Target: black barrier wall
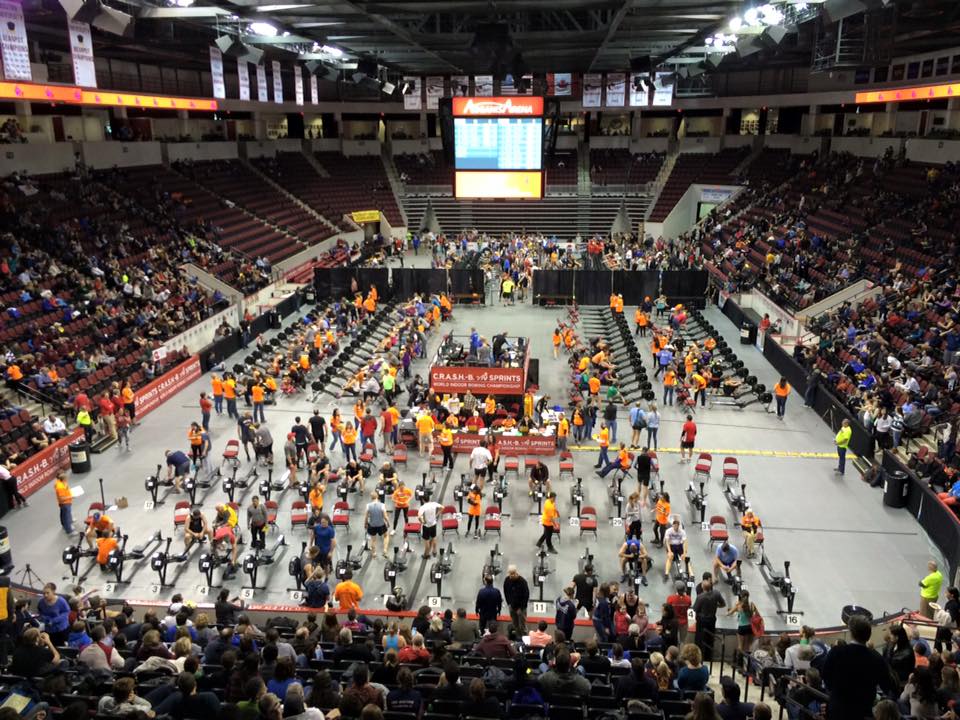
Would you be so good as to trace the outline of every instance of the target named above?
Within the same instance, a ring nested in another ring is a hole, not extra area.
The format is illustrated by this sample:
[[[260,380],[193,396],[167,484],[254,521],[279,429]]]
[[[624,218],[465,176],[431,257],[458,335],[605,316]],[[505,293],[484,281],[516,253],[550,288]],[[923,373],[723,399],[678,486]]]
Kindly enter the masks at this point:
[[[955,514],[942,502],[937,498],[936,493],[911,470],[895,455],[884,450],[882,462],[882,467],[885,473],[901,470],[910,478],[910,487],[907,502],[907,508],[914,516],[920,526],[926,531],[945,559],[949,567],[949,573],[945,572],[949,584],[953,584],[960,567],[960,522]]]
[[[458,296],[476,294],[481,302],[484,295],[484,274],[480,268],[450,270],[423,268],[369,268],[339,267],[335,268],[314,268],[314,286],[317,299],[339,299],[343,297],[353,298],[353,287],[365,294],[371,284],[375,284],[381,299],[401,298],[406,299],[416,294],[427,295],[445,292]]]
[[[533,290],[535,299],[539,296],[569,298],[575,295],[577,302],[582,305],[609,305],[609,295],[614,292],[622,294],[626,305],[638,305],[647,297],[654,299],[662,289],[670,302],[678,302],[697,307],[703,307],[708,277],[706,271],[614,271],[592,270],[535,270],[533,276]]]

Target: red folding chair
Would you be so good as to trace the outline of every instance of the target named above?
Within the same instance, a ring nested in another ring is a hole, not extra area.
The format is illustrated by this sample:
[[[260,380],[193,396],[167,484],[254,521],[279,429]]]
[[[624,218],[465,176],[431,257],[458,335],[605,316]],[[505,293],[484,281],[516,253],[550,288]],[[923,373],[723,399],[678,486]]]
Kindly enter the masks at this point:
[[[181,500],[176,503],[174,509],[174,517],[173,522],[175,532],[178,527],[184,527],[191,512],[191,505],[189,501],[185,500]]]
[[[722,478],[724,485],[728,484],[732,481],[735,485],[739,483],[739,468],[738,461],[735,457],[729,456],[724,458],[723,463]]]
[[[429,460],[429,466],[432,468],[443,468],[443,459],[442,452],[437,447],[431,454]]]
[[[659,483],[660,477],[660,470],[659,461],[656,451],[649,451],[651,462],[651,480]]]
[[[504,472],[503,476],[505,481],[510,474],[513,474],[515,480],[519,480],[519,459],[513,456],[506,456],[504,462]]]
[[[532,469],[539,463],[539,458],[533,457],[524,457],[524,473],[529,474]]]
[[[499,506],[488,506],[485,511],[484,528],[484,536],[494,531],[499,537],[501,534],[501,527],[502,523],[501,516],[501,510]]]
[[[342,527],[349,533],[350,509],[348,502],[344,501],[337,501],[334,505],[331,520],[332,526],[337,527]]]
[[[564,476],[569,475],[570,479],[574,480],[574,464],[572,454],[568,451],[563,451],[560,455],[559,470],[558,479],[563,479]]]
[[[291,510],[291,526],[294,527],[301,525],[306,526],[309,515],[307,504],[304,500],[295,500],[292,505]]]
[[[319,457],[320,451],[320,446],[316,443],[309,443],[306,448],[306,456],[307,462],[311,464],[316,461]]]
[[[457,517],[457,510],[455,506],[451,505],[447,505],[442,508],[441,515],[441,524],[442,536],[446,535],[449,531],[459,536],[459,521]]]
[[[696,481],[701,480],[704,482],[709,482],[712,468],[712,455],[709,453],[700,453],[696,462],[695,468],[694,479]]]
[[[265,506],[267,514],[267,519],[268,525],[273,526],[275,529],[279,510],[279,506],[276,500],[269,500],[265,502]]]
[[[598,522],[598,517],[597,512],[594,506],[582,506],[579,518],[579,536],[581,537],[586,532],[593,533],[595,538],[597,538]]]
[[[717,544],[721,544],[729,540],[729,534],[726,519],[721,515],[715,515],[710,517],[709,542],[711,548]]]
[[[409,511],[408,519],[404,524],[403,535],[405,542],[411,534],[419,538],[421,533],[421,524],[418,515],[418,508],[411,507]]]
[[[360,455],[359,458],[360,463],[367,465],[371,464],[373,461],[375,448],[371,442],[367,442],[364,446]]]
[[[394,466],[398,466],[402,465],[406,468],[408,459],[408,453],[405,446],[396,446],[393,451],[392,457]]]
[[[239,468],[240,464],[239,454],[240,452],[240,441],[236,439],[228,440],[222,456],[221,473],[225,465],[230,468]]]

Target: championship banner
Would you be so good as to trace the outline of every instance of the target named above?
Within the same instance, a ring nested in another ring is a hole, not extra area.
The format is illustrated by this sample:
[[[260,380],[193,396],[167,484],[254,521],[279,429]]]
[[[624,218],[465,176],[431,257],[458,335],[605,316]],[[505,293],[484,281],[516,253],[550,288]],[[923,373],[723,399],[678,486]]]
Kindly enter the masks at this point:
[[[657,72],[655,79],[655,86],[653,96],[653,106],[668,106],[672,105],[675,79],[673,73],[663,73]]]
[[[69,445],[84,436],[83,430],[77,427],[66,436],[48,446],[11,470],[11,474],[17,479],[18,490],[27,498],[52,481],[60,471],[68,469],[71,464],[70,458]]]
[[[304,103],[304,91],[301,66],[294,65],[294,77],[295,97],[295,101],[298,106],[302,106]]]
[[[260,64],[256,66],[257,85],[258,95],[258,101],[263,102],[269,102],[266,70],[265,65]]]
[[[626,74],[620,73],[616,74],[610,74],[606,76],[606,106],[611,107],[623,107],[625,102]]]
[[[429,111],[438,109],[438,104],[439,100],[444,94],[444,78],[441,76],[430,76],[425,78],[426,98],[426,107]]]
[[[70,44],[75,84],[82,87],[96,88],[97,84],[90,27],[88,23],[73,21],[68,21],[68,33],[70,40]]]
[[[284,103],[281,67],[280,61],[273,60],[272,63],[272,76],[273,82],[274,102],[280,104]]]
[[[151,411],[157,408],[187,386],[202,376],[199,355],[195,355],[135,392],[135,414],[138,420]]]
[[[318,83],[317,75],[311,74],[310,79],[311,104],[319,104]]]
[[[640,89],[637,89],[638,78],[644,77],[645,73],[632,73],[629,78],[630,82],[629,91],[629,105],[632,107],[646,107],[649,103],[649,92],[646,85],[641,82],[639,85]]]
[[[523,394],[525,389],[525,373],[523,368],[452,367],[435,366],[430,369],[430,387],[435,391],[441,393],[464,393],[469,390],[476,394],[510,395],[519,396]]]
[[[582,103],[583,107],[597,108],[601,106],[601,102],[603,82],[603,77],[600,73],[583,74],[583,80]]]
[[[226,99],[223,59],[220,49],[214,46],[210,46],[209,51],[213,93],[214,98],[222,99]]]
[[[30,64],[29,51],[22,7],[19,2],[10,2],[6,0],[0,0],[0,53],[2,57],[4,78],[10,80],[32,81],[32,72]]]
[[[554,436],[532,435],[507,435],[495,434],[497,448],[502,455],[552,455],[556,450],[556,440]],[[490,434],[482,435],[478,434],[457,432],[453,434],[454,442],[451,450],[456,453],[469,453],[484,440],[491,438]]]
[[[493,96],[493,75],[476,75],[474,78],[474,96]]]
[[[547,96],[570,96],[572,93],[572,73],[547,73]]]
[[[239,99],[249,101],[250,99],[250,88],[248,66],[247,61],[242,58],[237,58],[237,66],[239,90]]]
[[[404,110],[418,110],[422,109],[422,86],[420,78],[415,76],[403,76],[403,82],[411,86],[410,93],[403,95]]]
[[[453,75],[450,79],[451,88],[450,89],[450,97],[465,96],[469,96],[469,76],[463,75]]]

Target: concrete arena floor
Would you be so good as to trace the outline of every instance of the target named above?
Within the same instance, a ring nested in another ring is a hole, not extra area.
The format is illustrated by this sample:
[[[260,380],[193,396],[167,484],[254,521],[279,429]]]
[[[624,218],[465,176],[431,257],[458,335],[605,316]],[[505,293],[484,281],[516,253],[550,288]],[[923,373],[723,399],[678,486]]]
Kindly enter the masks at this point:
[[[794,394],[782,423],[757,404],[740,411],[717,407],[699,411],[698,450],[714,452],[714,473],[707,489],[707,515],[723,514],[731,524],[738,518],[719,491],[722,456],[737,455],[750,502],[766,527],[766,551],[777,568],[790,559],[802,622],[817,626],[839,625],[841,606],[855,602],[879,613],[917,605],[917,581],[936,550],[908,513],[883,507],[879,491],[868,488],[851,468],[844,479],[835,475],[832,433]],[[165,504],[146,511],[143,479],[154,471],[167,448],[185,449],[188,422],[199,418],[198,394],[209,389],[209,374],[146,418],[132,435],[132,451],[113,449],[93,458],[93,471],[70,479],[86,493],[75,501],[75,521],[80,522],[90,501],[99,499],[98,478],[103,477],[106,499],[127,496],[130,508],[109,511],[134,546],[157,530],[171,536],[174,502],[186,496],[168,495]],[[583,479],[587,503],[596,506],[601,516],[599,539],[580,538],[568,523],[570,480],[557,481],[557,458],[548,461],[563,522],[560,554],[549,558],[554,572],[547,577],[544,598],[551,603],[577,570],[578,559],[589,546],[601,581],[620,579],[616,555],[623,533],[605,518],[613,511],[603,482],[594,473],[594,442],[574,453],[577,475]],[[501,330],[530,336],[534,355],[540,359],[541,391],[565,399],[570,375],[564,358],[553,360],[549,333],[566,310],[523,306],[459,307],[442,331],[466,335],[472,326],[488,337]],[[59,556],[69,540],[59,529],[52,486],[36,495],[28,508],[6,515],[18,578],[27,562],[44,581],[54,580],[64,588],[71,579]],[[111,597],[164,600],[177,591],[198,602],[216,595],[199,571],[195,554],[186,564],[169,569],[173,587],[160,588],[147,559],[127,563],[128,584],[108,587],[98,569],[91,572],[81,584]],[[682,414],[675,408],[662,409],[660,461],[662,477],[690,534],[690,548],[695,576],[711,567],[706,535],[696,523],[683,493],[694,467],[679,463],[677,451]],[[524,483],[514,483],[504,505],[503,536],[499,541],[504,566],[514,564],[531,581],[539,529],[535,503],[527,497]],[[498,538],[454,540],[454,568],[443,583],[444,606],[463,606],[472,611],[483,564]],[[267,588],[241,592],[254,603],[293,604],[286,564],[307,537],[305,528],[290,529],[289,514],[293,493],[280,494],[278,527],[289,545],[279,563],[261,570],[259,583]],[[420,559],[420,539],[413,539],[409,565],[399,580],[416,608],[438,593],[429,576],[428,562]],[[739,346],[737,329],[715,308],[706,313],[754,374],[770,388],[777,378],[756,349]],[[748,560],[742,568],[745,580],[770,629],[787,627],[785,618],[775,615],[783,600],[764,583],[756,566]],[[277,449],[298,414],[306,421],[314,408],[309,396],[293,396],[265,411]],[[365,591],[364,607],[382,607],[389,585],[383,578],[382,561],[367,558],[356,578]],[[654,617],[673,584],[662,579],[663,551],[648,545],[656,564],[641,595]],[[212,418],[213,462],[218,463],[227,440],[236,436],[235,424],[224,415]],[[362,504],[349,532],[337,535],[341,551],[363,543]],[[468,472],[467,456],[459,456],[452,474],[441,479],[442,502],[452,502],[452,487],[461,472]],[[208,518],[225,495],[219,486],[198,493]],[[428,464],[413,451],[403,477],[415,485]],[[239,595],[249,579],[241,573],[226,586]],[[333,406],[329,395],[323,395],[318,406],[327,417]],[[257,488],[238,492],[237,500],[245,507]],[[351,416],[352,398],[340,402],[341,413]],[[418,361],[413,370],[426,376],[427,361]],[[182,533],[175,533],[172,549],[182,549]],[[651,540],[650,520],[644,520],[644,541]],[[441,339],[437,333],[430,338],[430,356]],[[330,509],[336,499],[331,486],[325,505]],[[276,474],[282,473],[282,455],[277,452]],[[733,627],[733,618],[723,618],[720,627]],[[625,409],[621,413],[620,428],[628,427]],[[81,561],[81,576],[94,560]],[[721,584],[730,605],[731,587]],[[349,496],[354,508],[361,502],[357,495]],[[343,464],[338,451],[333,464]]]

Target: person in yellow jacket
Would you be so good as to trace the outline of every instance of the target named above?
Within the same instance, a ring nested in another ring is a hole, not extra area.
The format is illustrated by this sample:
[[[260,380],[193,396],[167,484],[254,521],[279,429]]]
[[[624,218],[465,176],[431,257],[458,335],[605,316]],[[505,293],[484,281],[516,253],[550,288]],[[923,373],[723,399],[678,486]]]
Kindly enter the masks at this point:
[[[609,464],[608,452],[610,431],[607,427],[605,422],[601,422],[600,428],[598,436],[599,452],[598,460],[594,467],[599,470]]]
[[[838,474],[843,475],[845,471],[845,463],[846,455],[852,436],[852,431],[849,420],[844,419],[839,430],[835,436],[838,458],[838,467],[834,470]]]
[[[439,436],[439,440],[443,456],[443,462],[442,467],[448,467],[452,469],[454,464],[453,449],[452,451],[454,439],[452,430],[448,426],[444,425],[440,431]]]
[[[76,418],[76,422],[82,429],[84,433],[86,442],[92,442],[93,434],[93,423],[92,418],[87,408],[81,407],[78,411]]]
[[[559,531],[559,513],[556,506],[556,493],[552,491],[548,491],[541,516],[542,533],[536,544],[539,549],[546,542],[547,551],[552,554],[558,554],[552,543],[552,537],[554,533]]]
[[[528,390],[523,396],[523,417],[532,419],[534,414],[534,397],[532,392]]]

